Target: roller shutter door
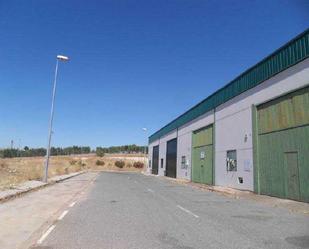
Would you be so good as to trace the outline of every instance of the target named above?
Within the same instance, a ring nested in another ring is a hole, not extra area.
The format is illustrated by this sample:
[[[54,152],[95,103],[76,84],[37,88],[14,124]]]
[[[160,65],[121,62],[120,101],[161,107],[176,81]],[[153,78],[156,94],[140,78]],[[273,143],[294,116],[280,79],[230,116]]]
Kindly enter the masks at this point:
[[[153,174],[157,175],[158,173],[159,156],[159,146],[155,146],[153,147],[152,160],[152,174]]]
[[[261,194],[265,194],[279,197],[309,202],[309,87],[299,90],[269,102],[257,107],[257,130],[258,134],[257,147],[257,164],[258,170],[256,171],[257,177],[255,177]]]
[[[174,178],[176,178],[177,153],[177,138],[174,139],[167,142],[167,146],[166,163],[166,176]]]
[[[213,183],[213,125],[207,127],[193,132],[192,137],[192,181],[194,182],[207,184],[212,185]]]

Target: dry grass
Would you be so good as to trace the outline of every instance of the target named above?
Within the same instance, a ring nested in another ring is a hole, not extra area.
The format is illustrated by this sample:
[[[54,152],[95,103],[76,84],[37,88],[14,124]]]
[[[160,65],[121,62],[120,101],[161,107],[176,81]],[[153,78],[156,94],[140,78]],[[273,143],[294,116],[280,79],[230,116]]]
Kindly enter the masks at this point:
[[[144,158],[139,155],[125,155],[121,154],[115,155],[107,155],[103,157],[98,157],[92,154],[87,155],[69,156],[55,156],[51,157],[49,171],[49,177],[77,172],[83,170],[115,170],[124,171],[128,170],[133,171],[141,171],[141,169],[137,169],[132,166],[135,160],[144,162]],[[30,180],[38,180],[42,179],[44,159],[43,157],[32,157],[28,158],[12,158],[0,159],[0,190],[3,189],[12,188],[19,183]],[[120,160],[126,161],[124,168],[120,169],[115,166],[115,161]],[[105,165],[96,165],[97,160],[103,161]]]

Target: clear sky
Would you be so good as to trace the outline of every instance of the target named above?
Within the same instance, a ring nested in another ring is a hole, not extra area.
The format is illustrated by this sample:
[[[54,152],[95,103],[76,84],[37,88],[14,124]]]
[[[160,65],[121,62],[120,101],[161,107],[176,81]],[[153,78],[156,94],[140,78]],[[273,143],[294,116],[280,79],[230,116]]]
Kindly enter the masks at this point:
[[[0,147],[8,147],[12,138],[16,145],[36,147],[46,145],[52,86],[56,54],[64,54],[72,58],[70,62],[60,64],[54,124],[53,145],[60,146],[78,145],[101,146],[117,145],[133,143],[146,144],[146,135],[141,128],[148,127],[148,136],[151,134],[248,68],[309,27],[309,2],[300,0],[244,1],[176,0],[102,0],[98,1],[56,0],[40,0],[30,1],[0,0]]]

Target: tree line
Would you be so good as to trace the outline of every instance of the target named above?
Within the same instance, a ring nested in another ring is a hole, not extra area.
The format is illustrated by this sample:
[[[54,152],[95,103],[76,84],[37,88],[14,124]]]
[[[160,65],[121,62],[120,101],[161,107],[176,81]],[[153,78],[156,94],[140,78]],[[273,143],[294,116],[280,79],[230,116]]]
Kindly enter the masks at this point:
[[[140,146],[133,144],[130,145],[115,146],[105,147],[97,147],[96,149],[96,153],[98,156],[102,156],[106,153],[111,153],[109,154],[118,153],[145,153],[145,149],[147,154],[148,149],[147,147],[145,148],[145,146]]]
[[[5,158],[22,157],[26,157],[45,156],[46,154],[46,148],[30,148],[26,145],[23,149],[11,148],[0,149],[0,158]],[[63,147],[65,148],[59,147],[51,147],[51,151],[50,152],[52,156],[61,155],[83,154],[85,154],[91,153],[91,148],[88,146],[72,146],[68,147]]]
[[[52,156],[63,155],[70,155],[95,153],[99,156],[104,156],[105,153],[111,153],[109,154],[118,153],[145,153],[145,148],[147,154],[148,148],[144,146],[140,146],[133,144],[129,145],[116,146],[104,147],[98,147],[93,152],[89,146],[77,146],[63,147],[65,148],[59,147],[51,147],[51,152],[50,150]],[[26,145],[23,149],[11,148],[0,149],[0,158],[26,157],[45,156],[46,154],[46,148],[30,148]]]

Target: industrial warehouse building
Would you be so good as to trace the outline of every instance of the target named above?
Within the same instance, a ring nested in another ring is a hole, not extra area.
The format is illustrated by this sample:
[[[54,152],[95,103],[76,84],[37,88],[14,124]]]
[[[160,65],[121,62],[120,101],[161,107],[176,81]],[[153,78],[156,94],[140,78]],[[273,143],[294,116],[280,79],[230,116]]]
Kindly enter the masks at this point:
[[[195,182],[223,186],[252,191],[256,193],[309,202],[309,29],[301,34],[223,87],[159,130],[149,137],[149,171],[153,174],[164,175],[170,177],[187,179]]]

